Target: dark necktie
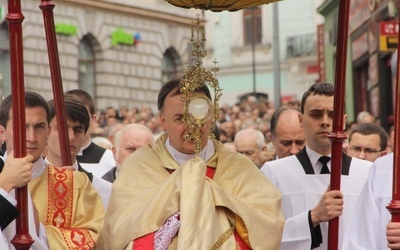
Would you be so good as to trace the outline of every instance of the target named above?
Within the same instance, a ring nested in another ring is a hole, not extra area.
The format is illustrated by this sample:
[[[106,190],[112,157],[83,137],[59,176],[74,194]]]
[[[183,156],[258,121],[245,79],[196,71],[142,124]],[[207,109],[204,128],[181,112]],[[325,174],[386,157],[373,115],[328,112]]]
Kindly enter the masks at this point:
[[[320,174],[329,174],[330,172],[328,167],[327,164],[330,160],[331,158],[327,156],[321,156],[318,161],[322,163],[322,168]]]

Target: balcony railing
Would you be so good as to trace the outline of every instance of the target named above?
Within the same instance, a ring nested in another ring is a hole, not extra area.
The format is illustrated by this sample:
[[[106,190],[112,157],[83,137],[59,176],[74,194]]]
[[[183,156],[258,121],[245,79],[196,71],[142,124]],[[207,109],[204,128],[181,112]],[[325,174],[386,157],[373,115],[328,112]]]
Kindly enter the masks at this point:
[[[287,58],[291,58],[298,57],[302,56],[315,55],[317,51],[316,44],[316,38],[315,34],[308,34],[306,35],[302,35],[290,37],[287,38]]]

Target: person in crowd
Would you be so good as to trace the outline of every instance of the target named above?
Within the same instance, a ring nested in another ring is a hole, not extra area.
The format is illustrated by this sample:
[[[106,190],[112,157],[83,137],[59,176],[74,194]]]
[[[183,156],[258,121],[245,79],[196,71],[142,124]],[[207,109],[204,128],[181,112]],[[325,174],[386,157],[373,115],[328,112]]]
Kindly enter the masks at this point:
[[[367,111],[362,111],[358,113],[357,118],[357,122],[358,124],[367,123],[375,123],[376,120],[374,116],[372,115]]]
[[[342,242],[345,227],[354,205],[365,183],[371,163],[342,154],[342,190],[330,190],[329,185],[331,165],[330,159],[331,153],[331,143],[327,135],[332,131],[334,92],[333,85],[326,83],[315,83],[303,95],[301,103],[301,111],[300,122],[306,136],[306,146],[298,154],[266,163],[261,170],[269,180],[273,182],[282,193],[282,206],[286,220],[280,249],[284,250],[309,249],[327,249],[327,240],[328,222],[332,219],[342,215],[339,221],[339,250]]]
[[[86,109],[85,105],[73,95],[66,94],[64,96],[65,112],[67,118],[68,138],[70,146],[70,150],[72,166],[67,166],[72,170],[76,170],[86,174],[100,196],[102,200],[105,209],[107,208],[109,199],[111,194],[111,184],[100,177],[98,177],[84,169],[77,160],[77,155],[81,148],[84,139],[90,125],[90,116]],[[58,124],[56,117],[56,112],[54,100],[49,101],[50,111],[50,116],[51,120],[50,124],[52,128],[49,135],[48,144],[48,153],[45,159],[48,164],[57,167],[63,167],[60,145],[59,141]]]
[[[266,147],[264,135],[259,131],[255,129],[250,128],[248,129],[240,130],[235,136],[234,142],[236,151],[244,155],[250,159],[258,168],[261,168],[265,161],[262,161],[260,157],[261,156],[261,152],[266,151]]]
[[[37,93],[25,91],[26,141],[27,154],[32,156],[33,167],[32,168],[32,179],[28,184],[28,188],[39,217],[38,221],[43,224],[48,246],[44,246],[36,249],[60,249],[83,248],[94,248],[99,234],[103,226],[104,212],[101,199],[85,174],[63,168],[57,168],[45,163],[41,155],[47,143],[51,129],[50,124],[50,110],[48,104],[44,98]],[[10,94],[2,103],[0,110],[0,124],[6,129],[6,141],[8,150],[13,148],[13,126],[12,97]],[[15,227],[13,230],[10,226],[6,228],[15,233]],[[52,130],[57,130],[56,125]],[[83,115],[88,116],[87,111]],[[34,220],[33,225],[36,225]],[[41,231],[38,226],[38,231]],[[7,156],[6,165],[8,160]]]
[[[95,127],[94,126],[97,120],[97,116],[95,111],[95,107],[93,99],[86,91],[78,89],[74,89],[66,92],[66,94],[72,95],[78,98],[86,107],[89,113],[90,117],[90,121],[88,131],[85,135],[85,137],[80,150],[77,155],[77,160],[85,170],[100,178],[108,171],[115,166],[115,161],[113,157],[112,151],[99,146],[92,142],[91,137]]]
[[[113,168],[102,177],[104,179],[112,183],[114,182],[120,171],[123,161],[139,148],[144,145],[148,145],[152,146],[154,143],[154,139],[153,135],[150,130],[146,127],[140,124],[130,124],[119,130],[115,135],[115,144],[112,150],[116,161],[116,167]]]
[[[195,142],[184,137],[187,132],[186,123],[182,121],[184,106],[179,78],[168,82],[161,89],[158,96],[159,119],[166,133],[158,138],[153,147],[147,145],[143,146],[126,159],[119,175],[113,185],[113,192],[105,219],[105,226],[99,243],[103,249],[117,249],[130,248],[141,245],[146,249],[166,249],[173,246],[183,249],[278,249],[283,225],[283,219],[280,208],[280,194],[273,185],[261,175],[259,171],[247,157],[226,148],[219,141],[206,137],[211,131],[212,119],[205,123],[200,130],[201,150],[195,155]],[[200,96],[211,100],[210,90],[202,83],[196,90]]]
[[[349,135],[349,146],[347,150],[347,154],[352,157],[356,157],[357,158],[374,162],[377,158],[387,154],[388,136],[385,130],[381,127],[372,123],[361,123],[350,130]]]
[[[107,149],[112,150],[113,148],[113,144],[106,138],[101,136],[97,136],[92,138],[92,142],[101,147]]]
[[[271,123],[270,127],[271,131],[271,141],[275,149],[276,153],[278,159],[286,157],[291,155],[295,155],[306,146],[306,137],[302,126],[299,121],[301,114],[298,110],[291,108],[282,107],[274,112],[271,118]]]
[[[224,138],[225,138],[223,142],[229,142],[234,141],[234,139],[236,131],[234,124],[232,121],[227,121],[223,123],[221,123],[220,128],[221,131],[225,131],[220,133],[224,133]]]
[[[394,152],[394,126],[391,126],[388,133],[389,136],[388,149],[389,152]]]

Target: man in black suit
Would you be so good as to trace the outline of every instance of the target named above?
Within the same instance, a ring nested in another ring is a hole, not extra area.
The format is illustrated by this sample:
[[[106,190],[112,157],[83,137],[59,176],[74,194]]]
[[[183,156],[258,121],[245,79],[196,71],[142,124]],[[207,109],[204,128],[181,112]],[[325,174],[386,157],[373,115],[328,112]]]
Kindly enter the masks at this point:
[[[154,144],[154,140],[152,132],[146,127],[140,124],[130,124],[119,130],[115,135],[114,146],[112,151],[116,160],[116,166],[106,173],[102,178],[112,183],[114,182],[121,168],[123,161],[139,148],[147,144],[152,145]]]
[[[81,166],[87,171],[100,178],[108,171],[115,166],[115,161],[111,150],[103,148],[99,146],[92,142],[91,135],[94,129],[93,124],[97,121],[97,116],[95,112],[95,107],[93,98],[86,92],[82,90],[78,89],[67,91],[66,94],[72,95],[78,98],[86,107],[89,113],[90,119],[89,127],[87,132],[86,132],[82,146],[76,157]]]

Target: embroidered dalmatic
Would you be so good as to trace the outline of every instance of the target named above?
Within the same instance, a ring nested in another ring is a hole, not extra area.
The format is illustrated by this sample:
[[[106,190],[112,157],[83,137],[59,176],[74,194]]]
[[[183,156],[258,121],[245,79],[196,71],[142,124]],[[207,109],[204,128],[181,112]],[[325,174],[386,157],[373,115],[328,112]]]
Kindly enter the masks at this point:
[[[109,250],[132,249],[132,241],[152,233],[157,234],[160,228],[167,223],[170,217],[179,213],[179,230],[170,244],[179,249],[237,249],[236,234],[249,248],[258,249],[278,249],[282,232],[284,220],[280,205],[280,194],[249,159],[244,156],[224,148],[222,144],[214,140],[215,154],[205,162],[199,158],[194,158],[179,166],[165,148],[166,135],[159,138],[153,147],[143,146],[130,156],[124,163],[119,176],[114,183],[109,205],[105,219],[105,225],[99,243],[99,248]],[[207,177],[206,172],[209,167],[216,169],[213,178]],[[141,249],[138,245],[133,244],[133,249]]]
[[[45,226],[50,249],[94,249],[100,232],[102,228],[104,216],[104,211],[101,199],[85,174],[77,171],[73,171],[55,167],[49,165],[43,174],[29,182],[29,189],[35,205],[39,213],[40,220]]]

